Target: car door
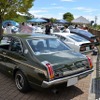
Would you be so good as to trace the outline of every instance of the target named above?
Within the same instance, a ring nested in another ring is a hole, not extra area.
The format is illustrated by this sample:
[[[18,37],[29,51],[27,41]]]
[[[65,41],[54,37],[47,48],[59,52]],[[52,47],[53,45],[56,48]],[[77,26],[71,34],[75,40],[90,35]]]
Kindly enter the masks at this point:
[[[6,52],[9,48],[9,38],[5,36],[4,35],[0,41],[0,71],[4,71],[6,66],[5,56]]]
[[[15,38],[11,37],[11,42],[10,43],[9,50],[7,50],[3,53],[6,53],[4,54],[5,56],[4,60],[5,58],[5,68],[4,69],[6,70],[3,70],[7,73],[12,74],[13,70],[15,69],[18,64],[20,64],[24,57],[23,57],[21,53],[22,51],[21,43],[20,40]]]

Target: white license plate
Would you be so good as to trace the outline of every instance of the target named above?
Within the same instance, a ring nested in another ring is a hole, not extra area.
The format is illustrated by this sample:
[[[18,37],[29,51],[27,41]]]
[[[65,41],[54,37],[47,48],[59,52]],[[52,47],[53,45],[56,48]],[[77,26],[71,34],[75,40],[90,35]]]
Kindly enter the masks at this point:
[[[89,47],[86,47],[86,51],[90,50],[89,49]]]
[[[75,85],[78,81],[78,78],[77,77],[73,77],[75,78],[68,79],[67,84],[67,86]]]
[[[97,42],[95,38],[94,42]]]

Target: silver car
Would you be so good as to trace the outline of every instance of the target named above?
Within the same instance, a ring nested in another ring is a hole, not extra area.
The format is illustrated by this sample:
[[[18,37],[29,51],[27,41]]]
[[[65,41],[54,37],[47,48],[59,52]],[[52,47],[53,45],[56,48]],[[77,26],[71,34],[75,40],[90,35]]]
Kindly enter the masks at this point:
[[[90,52],[92,51],[94,47],[92,43],[88,40],[78,35],[70,33],[53,33],[53,35],[57,36],[57,37],[69,46],[77,52],[85,53]]]

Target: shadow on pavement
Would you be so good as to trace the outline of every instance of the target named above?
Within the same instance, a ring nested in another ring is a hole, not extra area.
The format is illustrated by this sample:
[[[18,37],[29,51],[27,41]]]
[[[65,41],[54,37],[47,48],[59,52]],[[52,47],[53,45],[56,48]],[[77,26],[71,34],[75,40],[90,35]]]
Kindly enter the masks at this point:
[[[18,91],[16,88],[14,81],[10,78],[9,78],[0,72],[0,100],[73,100],[73,99],[77,100],[78,99],[74,99],[80,97],[80,95],[84,94],[84,91],[78,87],[77,86],[65,87],[62,86],[61,88],[61,86],[57,87],[58,91],[58,93],[56,94],[54,93],[49,89],[43,91],[39,91],[35,90],[34,89],[29,92],[24,94]]]

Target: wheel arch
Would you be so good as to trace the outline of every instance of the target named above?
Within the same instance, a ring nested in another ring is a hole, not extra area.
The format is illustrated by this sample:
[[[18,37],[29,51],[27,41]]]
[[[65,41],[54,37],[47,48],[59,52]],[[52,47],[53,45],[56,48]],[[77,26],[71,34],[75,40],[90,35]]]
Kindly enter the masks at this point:
[[[13,77],[15,80],[15,76],[18,71],[21,71],[24,75],[26,77],[25,73],[21,70],[22,69],[17,68],[15,69],[14,69],[13,73]]]

